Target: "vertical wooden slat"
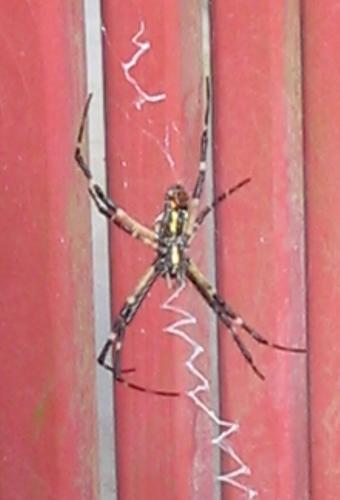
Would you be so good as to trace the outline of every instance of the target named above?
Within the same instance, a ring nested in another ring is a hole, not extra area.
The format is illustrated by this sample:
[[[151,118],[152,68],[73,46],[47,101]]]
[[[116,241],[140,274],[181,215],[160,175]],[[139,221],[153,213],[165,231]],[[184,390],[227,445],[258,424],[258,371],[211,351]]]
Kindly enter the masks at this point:
[[[139,220],[150,226],[162,209],[164,193],[170,185],[180,181],[191,191],[198,171],[199,159],[199,139],[203,121],[202,102],[204,95],[204,80],[202,76],[201,2],[173,0],[167,2],[130,0],[123,2],[109,0],[103,2],[103,22],[105,57],[105,78],[107,121],[107,157],[109,168],[110,192],[115,200]],[[161,331],[168,325],[183,318],[183,314],[164,310],[162,306],[172,293],[162,279],[156,285],[126,334],[123,355],[123,367],[134,367],[137,371],[129,376],[132,381],[150,388],[181,391],[181,397],[172,399],[148,395],[120,386],[116,387],[116,419],[118,486],[118,497],[124,500],[158,498],[169,500],[176,498],[212,498],[214,486],[212,467],[211,425],[208,419],[183,392],[197,384],[197,379],[189,375],[184,363],[192,352],[192,348],[182,340]],[[124,299],[132,290],[138,279],[154,259],[153,252],[115,229],[112,235],[112,268],[113,312],[117,313]],[[209,324],[207,311],[195,292],[188,287],[173,304],[197,318],[197,324],[180,327],[205,345],[209,345]],[[206,261],[204,233],[197,242],[195,254],[204,269]],[[200,368],[207,373],[209,368],[207,353],[199,362]]]
[[[91,289],[89,243],[88,204],[84,183],[73,161],[75,142],[81,107],[84,100],[83,22],[82,4],[79,0],[65,1],[57,0],[26,2],[15,0],[0,2],[2,53],[2,75],[0,81],[1,111],[1,229],[0,277],[1,285],[0,314],[1,343],[0,356],[0,441],[1,457],[0,498],[13,500],[54,498],[92,500],[97,498],[97,481],[94,382],[94,356],[92,345]]]
[[[338,372],[340,360],[339,333],[340,322],[339,315],[340,290],[339,285],[339,259],[340,235],[338,219],[339,209],[339,186],[340,112],[339,89],[340,85],[340,62],[337,56],[340,45],[340,35],[339,31],[340,15],[338,3],[331,0],[320,3],[315,1],[303,2],[303,37],[305,161],[307,193],[308,289],[308,310],[310,365],[311,451],[312,500],[338,498],[340,475],[338,464],[340,447],[339,396],[339,379]]]
[[[217,276],[220,292],[248,322],[271,341],[291,346],[305,346],[305,312],[303,197],[300,79],[299,28],[299,7],[297,1],[261,3],[217,0],[212,4],[215,158],[217,194],[249,175],[253,181],[218,210],[217,224],[218,242]],[[306,415],[306,367],[304,355],[282,353],[256,344],[243,332],[242,338],[251,352],[258,367],[266,376],[265,383],[258,379],[244,359],[226,331],[220,328],[221,393],[223,414],[240,422],[240,431],[231,438],[234,448],[250,468],[251,476],[237,479],[257,491],[261,499],[303,499],[308,497],[307,422]],[[237,488],[225,487],[225,498],[241,498]],[[235,462],[224,460],[224,470],[235,468]]]

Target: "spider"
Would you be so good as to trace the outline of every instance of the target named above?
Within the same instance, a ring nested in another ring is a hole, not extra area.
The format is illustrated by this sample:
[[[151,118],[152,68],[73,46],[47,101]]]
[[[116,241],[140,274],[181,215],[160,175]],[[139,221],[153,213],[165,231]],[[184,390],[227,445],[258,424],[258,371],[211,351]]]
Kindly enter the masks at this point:
[[[246,323],[223,299],[202,273],[188,253],[192,240],[209,213],[221,202],[249,182],[251,178],[246,178],[223,193],[209,205],[199,211],[199,203],[205,181],[208,139],[208,128],[210,101],[209,81],[207,81],[207,99],[203,130],[200,143],[200,164],[197,178],[191,197],[180,183],[167,188],[164,199],[164,210],[156,220],[153,230],[137,221],[109,198],[98,184],[94,183],[91,171],[82,153],[82,139],[92,94],[88,96],[84,109],[79,130],[75,152],[75,160],[88,181],[89,185],[88,190],[99,212],[121,229],[133,237],[152,247],[156,253],[155,259],[137,284],[132,294],[128,296],[113,323],[112,330],[97,359],[98,363],[112,372],[116,380],[134,389],[164,396],[179,396],[178,392],[148,389],[132,382],[123,377],[123,373],[134,371],[133,369],[125,370],[121,369],[121,352],[126,328],[132,321],[156,280],[161,277],[177,285],[188,279],[228,330],[240,352],[257,376],[264,381],[265,377],[255,364],[252,356],[239,335],[239,330],[242,330],[258,343],[283,351],[295,353],[305,353],[307,349],[285,346],[271,342]],[[112,364],[107,363],[107,356],[112,349]]]

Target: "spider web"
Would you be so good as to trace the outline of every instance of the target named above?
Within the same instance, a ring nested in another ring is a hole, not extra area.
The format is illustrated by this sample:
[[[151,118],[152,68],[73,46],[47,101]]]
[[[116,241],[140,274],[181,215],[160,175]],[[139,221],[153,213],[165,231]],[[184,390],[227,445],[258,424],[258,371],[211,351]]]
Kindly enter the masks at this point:
[[[122,68],[126,79],[134,88],[138,96],[135,101],[136,108],[140,111],[145,103],[156,103],[165,100],[167,94],[163,93],[150,94],[144,90],[137,81],[135,77],[132,76],[131,71],[138,63],[139,59],[147,52],[151,49],[151,42],[147,40],[142,41],[141,38],[145,31],[145,25],[144,21],[140,21],[139,31],[133,36],[132,41],[133,45],[138,49],[136,51],[128,61],[121,63]]]
[[[213,409],[202,401],[201,396],[210,392],[210,383],[203,373],[194,365],[197,359],[206,350],[185,331],[185,327],[196,324],[198,320],[188,312],[174,304],[182,293],[186,286],[185,282],[161,305],[161,309],[171,311],[180,317],[162,330],[166,333],[178,336],[192,347],[192,352],[185,364],[189,372],[197,379],[197,383],[193,388],[186,392],[187,395],[199,409],[204,414],[209,418],[218,429],[217,435],[211,440],[211,444],[230,457],[235,465],[230,471],[216,475],[216,479],[223,484],[226,484],[245,494],[248,500],[255,498],[258,493],[241,482],[241,477],[251,475],[250,469],[242,460],[232,445],[230,437],[240,429],[238,423],[221,419]],[[136,93],[133,105],[139,112],[145,104],[153,104],[166,100],[166,92],[151,92],[142,87],[134,71],[147,52],[152,48],[151,42],[145,38],[146,25],[145,21],[141,20],[137,31],[133,36],[131,41],[135,49],[130,58],[120,63],[125,78],[134,89]],[[170,141],[170,128],[168,124],[165,129],[164,144],[150,133],[143,129],[142,133],[148,136],[162,152],[171,169],[175,170],[175,162],[171,154]],[[110,41],[104,25],[102,23],[102,31],[107,40],[109,49],[111,49]],[[170,124],[174,131],[178,133],[174,123]],[[130,120],[129,114],[125,112],[125,117]]]
[[[178,336],[192,347],[192,352],[185,364],[189,372],[197,378],[197,383],[193,388],[186,392],[187,395],[194,403],[215,425],[218,429],[219,434],[211,440],[212,445],[218,447],[221,451],[231,458],[236,465],[233,470],[217,475],[216,479],[221,482],[229,485],[243,492],[247,495],[246,499],[251,500],[257,496],[257,491],[248,487],[240,481],[240,476],[251,474],[251,470],[242,460],[233,447],[229,438],[240,429],[238,423],[221,419],[216,413],[213,408],[207,405],[201,400],[200,395],[210,392],[210,383],[204,374],[195,366],[195,362],[199,356],[203,354],[205,350],[202,345],[195,341],[184,329],[187,326],[197,324],[197,319],[187,311],[176,305],[174,303],[182,293],[186,286],[185,282],[161,305],[161,309],[174,312],[181,317],[162,330],[166,333]]]

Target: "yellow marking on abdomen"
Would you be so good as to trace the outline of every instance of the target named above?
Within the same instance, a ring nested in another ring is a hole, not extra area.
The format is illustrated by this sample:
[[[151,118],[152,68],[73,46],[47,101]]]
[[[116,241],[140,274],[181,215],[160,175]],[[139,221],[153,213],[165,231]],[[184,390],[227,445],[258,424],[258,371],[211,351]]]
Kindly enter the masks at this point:
[[[173,266],[177,266],[179,264],[180,260],[180,256],[179,252],[178,247],[177,245],[172,245],[171,250],[171,262]]]
[[[177,233],[178,225],[178,213],[176,210],[172,210],[171,213],[171,218],[169,226],[170,232],[174,235],[178,234]]]

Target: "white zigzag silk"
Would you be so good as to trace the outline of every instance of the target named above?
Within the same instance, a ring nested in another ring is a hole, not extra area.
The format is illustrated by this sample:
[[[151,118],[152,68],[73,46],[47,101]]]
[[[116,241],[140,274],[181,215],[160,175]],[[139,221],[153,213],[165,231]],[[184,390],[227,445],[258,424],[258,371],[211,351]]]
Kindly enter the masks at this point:
[[[192,353],[185,364],[189,372],[197,378],[197,385],[192,389],[186,392],[187,395],[201,411],[205,413],[210,420],[214,423],[220,432],[211,442],[223,452],[231,457],[233,461],[237,464],[235,469],[229,472],[218,475],[217,478],[220,482],[225,483],[243,492],[247,495],[246,499],[251,500],[257,496],[257,491],[248,487],[240,482],[240,476],[251,474],[250,468],[243,462],[233,447],[230,441],[231,435],[239,430],[239,426],[237,422],[226,421],[220,418],[212,408],[203,403],[199,396],[202,393],[210,391],[210,385],[208,380],[204,374],[195,366],[194,362],[204,351],[203,346],[198,343],[183,330],[186,326],[197,324],[196,318],[180,307],[172,304],[181,294],[186,286],[184,282],[166,301],[161,307],[162,309],[174,312],[178,314],[180,318],[162,330],[167,333],[178,336],[192,347]]]

